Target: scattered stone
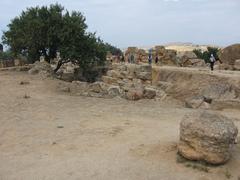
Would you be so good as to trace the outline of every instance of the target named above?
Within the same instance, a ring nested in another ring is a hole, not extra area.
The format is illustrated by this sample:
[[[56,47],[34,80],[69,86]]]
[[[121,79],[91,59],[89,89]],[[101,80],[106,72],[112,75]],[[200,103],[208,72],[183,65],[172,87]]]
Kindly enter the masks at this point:
[[[41,62],[37,61],[33,64],[33,66],[28,72],[28,73],[33,75],[35,74],[39,74],[43,75],[50,76],[53,74],[53,69],[52,69],[50,64],[45,61]]]
[[[130,89],[126,94],[126,99],[135,101],[138,100],[142,99],[143,97],[143,89],[139,88],[138,89],[134,88],[135,89]]]
[[[90,91],[95,93],[99,93],[103,91],[101,84],[101,82],[97,82],[93,83],[89,85],[89,89]]]
[[[121,92],[121,90],[119,86],[110,86],[108,89],[108,95],[111,97],[115,97],[120,96]]]
[[[211,164],[216,164],[216,165],[225,163],[230,159],[231,155],[231,151],[235,141],[238,133],[238,129],[230,119],[224,116],[203,111],[204,112],[197,112],[186,115],[181,122],[180,127],[180,142],[178,146],[178,152],[184,157],[190,160],[204,161]]]
[[[155,89],[154,88],[146,87],[144,90],[144,98],[150,99],[154,99],[156,97],[156,93],[157,94]]]
[[[195,97],[188,98],[185,102],[185,107],[190,108],[196,109],[200,108],[205,109],[209,109],[210,107],[211,102],[212,104],[212,100],[211,98],[207,98],[203,96],[193,96]]]
[[[113,78],[108,76],[103,76],[102,79],[103,82],[107,84],[117,84],[118,81],[117,78]]]

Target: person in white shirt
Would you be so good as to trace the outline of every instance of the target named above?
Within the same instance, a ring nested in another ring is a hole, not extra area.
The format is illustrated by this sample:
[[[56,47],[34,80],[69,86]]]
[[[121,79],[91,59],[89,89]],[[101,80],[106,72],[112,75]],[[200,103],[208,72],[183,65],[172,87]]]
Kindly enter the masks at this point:
[[[214,69],[214,65],[216,61],[216,60],[213,54],[211,54],[210,61],[210,67],[212,72]]]

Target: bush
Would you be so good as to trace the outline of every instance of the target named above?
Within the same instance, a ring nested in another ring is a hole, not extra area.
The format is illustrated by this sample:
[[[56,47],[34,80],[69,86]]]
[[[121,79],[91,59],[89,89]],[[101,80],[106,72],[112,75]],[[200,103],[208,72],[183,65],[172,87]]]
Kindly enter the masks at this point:
[[[202,51],[201,49],[197,49],[193,50],[193,51],[199,59],[202,59],[206,62],[204,63],[209,63],[210,57],[212,53],[216,59],[217,60],[219,60],[218,53],[220,50],[219,48],[211,47],[207,47],[207,51]]]

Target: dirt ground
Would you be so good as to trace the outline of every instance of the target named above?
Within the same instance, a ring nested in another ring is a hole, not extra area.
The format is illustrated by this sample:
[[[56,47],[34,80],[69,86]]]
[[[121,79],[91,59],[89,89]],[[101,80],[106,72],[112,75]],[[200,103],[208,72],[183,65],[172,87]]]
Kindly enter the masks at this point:
[[[70,96],[56,91],[57,80],[41,79],[37,76],[32,76],[22,72],[0,72],[0,180],[86,180],[90,179],[103,180],[203,180],[240,179],[240,147],[238,143],[234,149],[233,157],[226,165],[215,167],[207,167],[208,173],[190,164],[190,162],[181,162],[177,160],[177,146],[179,130],[179,123],[185,114],[194,110],[184,108],[178,105],[151,100],[144,100],[133,102],[121,99],[102,99]],[[230,117],[239,118],[240,112],[236,110],[226,110],[218,112]],[[240,129],[240,120],[235,119],[235,123]],[[21,81],[29,82],[29,84],[20,85]]]

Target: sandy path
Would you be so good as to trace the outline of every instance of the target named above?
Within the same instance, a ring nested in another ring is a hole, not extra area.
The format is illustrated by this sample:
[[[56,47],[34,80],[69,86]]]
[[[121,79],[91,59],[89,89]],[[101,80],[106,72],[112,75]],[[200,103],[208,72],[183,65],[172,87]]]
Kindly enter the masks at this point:
[[[225,179],[226,170],[232,175],[232,179],[237,179],[240,174],[239,168],[240,164],[240,145],[235,148],[234,157],[227,165],[219,167],[210,167],[209,173],[186,167],[182,164],[176,162],[176,145],[178,141],[178,129],[181,118],[188,112],[193,111],[173,105],[154,101],[144,101],[132,102],[120,99],[103,99],[68,96],[56,92],[55,88],[57,80],[41,80],[36,76],[31,76],[23,73],[11,72],[0,72],[0,179],[29,180],[38,179],[51,180],[55,179],[60,180],[72,179],[123,180],[157,180],[162,179],[177,180],[194,179],[192,180]],[[236,111],[221,112],[227,116],[240,117],[240,112]],[[20,85],[19,81],[29,81],[30,85]],[[28,99],[22,98],[25,94],[31,97]],[[240,128],[240,121],[235,122]]]

